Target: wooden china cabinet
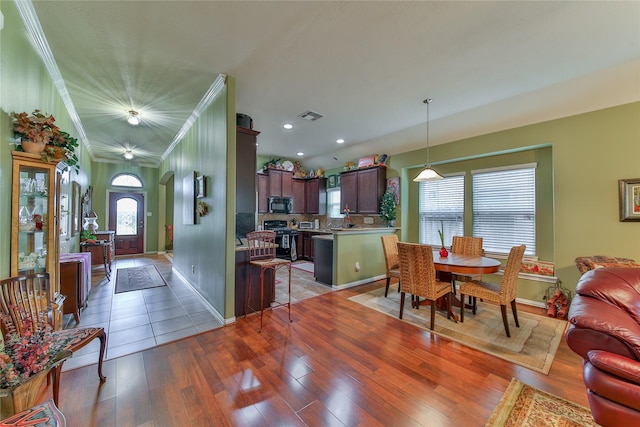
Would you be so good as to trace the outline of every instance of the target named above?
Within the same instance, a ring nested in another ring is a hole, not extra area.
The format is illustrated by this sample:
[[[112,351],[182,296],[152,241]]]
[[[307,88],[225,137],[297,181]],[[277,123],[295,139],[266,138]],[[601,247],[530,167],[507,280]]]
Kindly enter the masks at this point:
[[[11,275],[15,276],[35,273],[48,272],[50,276],[50,300],[54,306],[53,325],[56,330],[62,327],[62,303],[64,299],[59,292],[59,255],[60,235],[59,214],[60,186],[62,173],[68,165],[61,162],[44,163],[38,154],[34,154],[12,151],[12,161],[11,254]]]

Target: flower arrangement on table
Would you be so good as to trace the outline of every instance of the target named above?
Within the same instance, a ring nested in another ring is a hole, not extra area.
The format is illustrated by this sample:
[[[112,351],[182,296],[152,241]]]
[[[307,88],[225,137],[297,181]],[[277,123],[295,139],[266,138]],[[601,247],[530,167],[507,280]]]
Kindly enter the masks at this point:
[[[22,336],[15,333],[8,334],[4,344],[4,348],[0,353],[0,388],[12,388],[28,381],[30,377],[42,371],[47,370],[71,354],[70,350],[64,350],[69,340],[55,338],[50,331],[41,330],[31,333],[30,328],[31,320],[24,320],[25,332]]]

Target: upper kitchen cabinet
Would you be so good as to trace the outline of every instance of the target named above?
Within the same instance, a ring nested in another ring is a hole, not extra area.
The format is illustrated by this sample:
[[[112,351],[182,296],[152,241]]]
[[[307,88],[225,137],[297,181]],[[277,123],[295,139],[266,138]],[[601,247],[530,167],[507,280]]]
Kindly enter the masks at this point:
[[[306,208],[305,213],[323,215],[326,213],[326,178],[314,178],[306,180]]]
[[[256,140],[257,136],[260,132],[238,126],[236,128],[236,213],[255,213],[256,193],[255,175],[256,159]]]
[[[293,195],[292,183],[293,179],[293,172],[277,169],[268,169],[268,197],[287,197],[291,198]]]
[[[302,214],[306,213],[306,180],[298,179],[293,179],[292,183],[293,203],[293,207],[292,214]]]
[[[11,233],[11,276],[48,272],[50,277],[50,301],[54,303],[59,299],[59,261],[60,229],[66,229],[66,224],[61,223],[60,214],[60,188],[62,173],[67,166],[63,163],[43,163],[39,154],[35,154],[13,151],[12,180]],[[61,311],[57,310],[53,313],[53,326],[57,329],[61,329]]]
[[[352,214],[378,214],[380,202],[386,188],[386,168],[377,166],[372,168],[343,172],[340,174],[341,198],[341,210],[344,211],[345,207],[348,206]]]

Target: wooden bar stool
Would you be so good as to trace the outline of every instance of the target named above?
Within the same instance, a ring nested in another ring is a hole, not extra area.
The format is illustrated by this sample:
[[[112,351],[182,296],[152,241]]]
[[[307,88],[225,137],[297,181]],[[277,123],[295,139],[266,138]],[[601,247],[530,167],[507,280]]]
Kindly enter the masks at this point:
[[[260,332],[262,331],[263,321],[263,316],[265,304],[264,299],[264,280],[265,272],[270,270],[273,272],[274,282],[268,307],[272,309],[283,306],[288,308],[288,316],[289,322],[292,322],[290,309],[291,301],[291,260],[276,258],[276,243],[275,245],[276,233],[273,231],[255,231],[247,233],[247,243],[249,247],[249,279],[245,317],[250,309],[255,312],[258,311],[250,306],[251,298],[252,281],[251,266],[255,266],[260,268]],[[284,268],[288,269],[288,299],[286,303],[283,303],[275,301],[275,279],[277,271]]]

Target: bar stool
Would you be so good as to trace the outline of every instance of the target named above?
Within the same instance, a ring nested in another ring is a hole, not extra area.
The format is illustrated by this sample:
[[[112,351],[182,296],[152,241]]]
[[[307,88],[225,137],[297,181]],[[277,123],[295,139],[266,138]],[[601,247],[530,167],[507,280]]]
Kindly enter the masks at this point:
[[[268,307],[272,309],[283,306],[287,307],[289,322],[292,322],[290,310],[291,300],[291,260],[276,258],[276,243],[275,245],[276,233],[273,231],[254,231],[246,234],[247,238],[247,244],[249,248],[249,279],[245,317],[250,309],[255,312],[258,311],[250,306],[251,298],[252,281],[251,266],[260,267],[260,332],[262,331],[263,321],[263,314],[265,305],[264,298],[264,280],[265,272],[271,270],[273,273],[273,283]],[[288,302],[282,303],[275,301],[275,279],[277,271],[286,268],[288,271]]]

